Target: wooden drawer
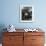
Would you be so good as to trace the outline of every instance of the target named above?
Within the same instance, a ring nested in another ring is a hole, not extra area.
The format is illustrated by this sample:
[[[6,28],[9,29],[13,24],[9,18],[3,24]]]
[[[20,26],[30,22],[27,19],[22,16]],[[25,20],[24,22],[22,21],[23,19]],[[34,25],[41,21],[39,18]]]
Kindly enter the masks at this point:
[[[14,43],[18,41],[20,42],[23,41],[23,36],[4,36],[3,39],[3,43],[7,43],[6,44],[10,43]]]
[[[28,37],[24,37],[24,42],[29,43],[27,42],[32,42],[32,37],[26,36]]]
[[[25,31],[24,36],[32,36],[30,35],[34,36],[32,35],[37,36],[35,35],[39,36],[43,35],[43,37],[45,33],[43,32],[26,32]]]
[[[6,36],[23,36],[23,32],[4,32],[3,35]]]
[[[23,46],[23,44],[21,43],[17,44],[19,43],[16,44],[16,43],[12,44],[2,44],[2,46]]]
[[[44,36],[32,36],[32,44],[43,44],[44,42]]]
[[[44,46],[44,44],[32,44],[32,46]]]

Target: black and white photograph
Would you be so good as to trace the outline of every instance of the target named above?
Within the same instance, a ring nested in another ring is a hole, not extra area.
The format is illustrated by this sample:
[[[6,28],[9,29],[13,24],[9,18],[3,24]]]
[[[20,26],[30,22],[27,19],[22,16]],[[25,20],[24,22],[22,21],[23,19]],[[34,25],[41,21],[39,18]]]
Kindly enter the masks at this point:
[[[32,22],[34,18],[34,10],[32,6],[30,5],[23,5],[21,6],[20,7],[20,21],[23,22]]]

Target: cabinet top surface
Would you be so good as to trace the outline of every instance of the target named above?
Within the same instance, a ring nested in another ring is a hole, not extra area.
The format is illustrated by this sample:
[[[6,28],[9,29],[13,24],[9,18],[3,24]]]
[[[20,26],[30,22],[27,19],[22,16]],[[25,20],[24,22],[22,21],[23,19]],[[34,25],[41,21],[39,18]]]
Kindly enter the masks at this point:
[[[19,33],[23,32],[28,33],[23,29],[16,29],[16,31],[14,32],[8,32],[7,30],[7,33],[12,33],[21,32]],[[45,33],[42,31],[35,31],[31,32],[33,31],[27,31],[30,33]]]

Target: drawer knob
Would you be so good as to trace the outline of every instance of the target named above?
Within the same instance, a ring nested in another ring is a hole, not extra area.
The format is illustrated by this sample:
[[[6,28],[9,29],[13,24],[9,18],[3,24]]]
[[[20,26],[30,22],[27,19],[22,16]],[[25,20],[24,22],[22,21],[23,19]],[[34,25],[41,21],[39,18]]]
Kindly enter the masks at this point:
[[[13,40],[13,38],[8,38],[11,40]]]
[[[33,39],[31,40],[35,40],[37,39]]]

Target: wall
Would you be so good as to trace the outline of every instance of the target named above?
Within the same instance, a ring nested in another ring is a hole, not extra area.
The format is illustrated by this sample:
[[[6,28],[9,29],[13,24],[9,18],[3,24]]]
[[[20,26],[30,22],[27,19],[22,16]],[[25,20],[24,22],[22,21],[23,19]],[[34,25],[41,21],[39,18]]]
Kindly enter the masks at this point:
[[[25,28],[34,27],[38,27],[40,25],[42,27],[46,27],[46,20],[45,22],[46,18],[46,4],[45,6],[46,2],[45,0],[1,0],[1,9],[0,22],[0,26],[2,24],[6,26],[10,24],[12,24],[17,28]],[[29,5],[33,5],[34,7],[34,9],[35,21],[31,23],[21,23],[19,20],[19,14],[20,16],[19,11],[19,6],[22,4]]]

